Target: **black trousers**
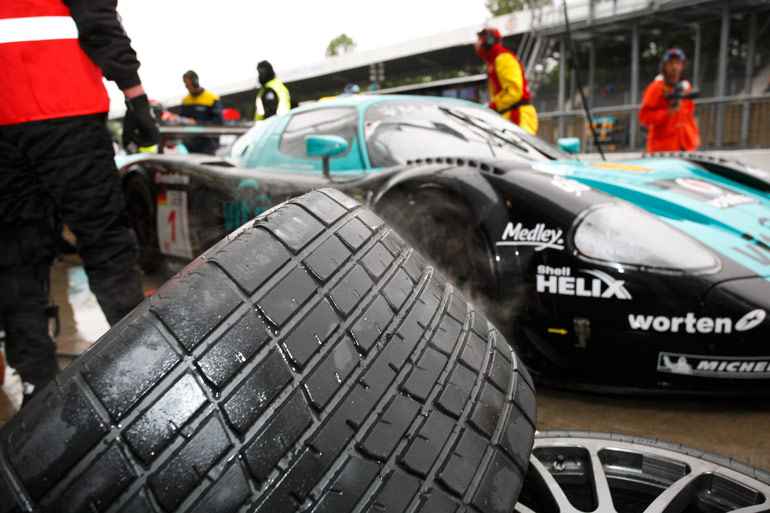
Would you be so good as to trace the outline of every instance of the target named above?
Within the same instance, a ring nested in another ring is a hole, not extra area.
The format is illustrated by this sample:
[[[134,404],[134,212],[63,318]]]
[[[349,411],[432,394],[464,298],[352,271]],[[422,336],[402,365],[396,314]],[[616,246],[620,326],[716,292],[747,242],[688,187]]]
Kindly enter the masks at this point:
[[[24,384],[24,397],[31,396],[45,386],[59,371],[56,355],[56,347],[49,333],[47,309],[48,301],[49,265],[0,267],[0,280],[3,290],[0,296],[0,317],[6,333],[6,353],[8,364],[16,369]]]
[[[28,305],[22,311],[29,313],[41,303],[40,290],[47,290],[47,286],[34,290],[29,282],[21,286],[12,284],[15,268],[18,276],[30,276],[29,266],[50,265],[53,257],[46,248],[51,239],[55,240],[51,220],[55,216],[68,225],[77,238],[77,248],[89,279],[89,284],[110,324],[116,323],[142,300],[137,241],[126,214],[120,179],[115,166],[112,142],[106,126],[106,113],[0,126],[0,281],[0,290],[10,290],[18,296],[15,303]],[[35,329],[7,330],[19,317],[20,308],[4,308],[3,313],[6,325],[8,364],[20,370],[26,366],[18,358],[29,359],[28,351],[18,349]],[[46,281],[36,272],[34,281],[40,286]],[[24,323],[27,328],[43,319],[37,318]]]

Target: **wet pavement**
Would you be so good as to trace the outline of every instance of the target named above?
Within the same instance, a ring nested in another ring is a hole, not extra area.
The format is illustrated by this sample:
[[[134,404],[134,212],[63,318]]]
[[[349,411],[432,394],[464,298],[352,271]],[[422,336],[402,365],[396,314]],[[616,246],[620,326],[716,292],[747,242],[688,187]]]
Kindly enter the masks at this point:
[[[685,399],[650,399],[582,394],[539,387],[538,392],[538,429],[573,429],[618,432],[680,443],[733,458],[770,471],[770,399],[733,400]],[[59,307],[61,324],[57,342],[61,354],[60,365],[62,369],[72,361],[72,356],[82,353],[108,329],[108,325],[87,285],[87,279],[77,256],[68,255],[54,265],[52,272],[52,299]],[[0,395],[0,426],[13,415],[18,405],[15,400],[20,394],[19,380],[9,379]],[[143,278],[144,290],[156,289],[161,283],[161,277],[150,276]]]
[[[537,390],[538,410],[538,429],[573,429],[623,433],[679,443],[732,458],[770,472],[770,399],[658,399],[600,396],[541,388]]]

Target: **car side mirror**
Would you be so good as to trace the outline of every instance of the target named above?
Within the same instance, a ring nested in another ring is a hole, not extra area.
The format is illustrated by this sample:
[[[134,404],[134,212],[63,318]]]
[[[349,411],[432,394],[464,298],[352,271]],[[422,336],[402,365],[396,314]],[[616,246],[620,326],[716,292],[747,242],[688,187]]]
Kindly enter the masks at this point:
[[[329,176],[329,158],[339,155],[347,151],[348,147],[347,141],[343,137],[332,135],[310,135],[305,138],[307,156],[312,157],[322,157],[323,163],[323,172],[325,176]]]
[[[576,137],[571,137],[569,138],[558,138],[557,142],[559,149],[568,153],[576,154],[580,152],[580,139]]]

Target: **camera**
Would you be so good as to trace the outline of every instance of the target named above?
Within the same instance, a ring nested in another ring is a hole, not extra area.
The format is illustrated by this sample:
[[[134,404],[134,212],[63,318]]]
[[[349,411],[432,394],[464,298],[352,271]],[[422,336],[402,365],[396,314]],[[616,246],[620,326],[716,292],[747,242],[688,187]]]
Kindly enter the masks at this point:
[[[664,97],[667,99],[670,105],[675,105],[684,99],[691,99],[699,97],[699,91],[695,89],[690,90],[689,92],[685,92],[688,83],[684,80],[675,83],[667,95],[664,92]]]

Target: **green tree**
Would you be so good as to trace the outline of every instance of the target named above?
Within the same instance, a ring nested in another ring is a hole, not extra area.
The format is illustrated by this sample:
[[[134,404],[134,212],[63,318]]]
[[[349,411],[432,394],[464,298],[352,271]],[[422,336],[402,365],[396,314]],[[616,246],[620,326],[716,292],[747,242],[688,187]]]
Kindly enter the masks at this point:
[[[350,37],[343,33],[332,40],[329,44],[326,50],[326,56],[328,57],[340,55],[354,50],[357,45]]]
[[[486,0],[485,6],[491,14],[493,16],[498,16],[511,13],[516,11],[523,10],[529,7],[529,0]]]

